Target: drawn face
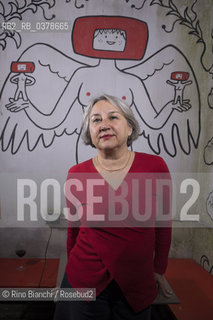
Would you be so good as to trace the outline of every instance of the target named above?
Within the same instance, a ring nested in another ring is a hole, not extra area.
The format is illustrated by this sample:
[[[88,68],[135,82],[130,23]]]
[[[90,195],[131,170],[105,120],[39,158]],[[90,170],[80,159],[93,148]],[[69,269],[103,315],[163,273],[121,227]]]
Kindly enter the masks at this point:
[[[97,149],[102,150],[117,149],[125,147],[126,149],[128,136],[132,134],[132,128],[128,124],[126,119],[123,115],[120,110],[107,101],[101,100],[96,103],[91,110],[89,126],[91,139],[93,144]]]
[[[98,50],[114,51],[123,52],[125,48],[126,42],[126,35],[125,31],[116,29],[97,29],[94,34],[93,43],[93,49]]]

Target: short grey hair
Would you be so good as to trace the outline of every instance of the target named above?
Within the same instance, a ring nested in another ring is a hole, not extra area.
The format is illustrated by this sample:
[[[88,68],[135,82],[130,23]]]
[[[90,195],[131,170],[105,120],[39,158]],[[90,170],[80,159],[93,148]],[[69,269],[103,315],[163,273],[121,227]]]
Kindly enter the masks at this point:
[[[81,136],[85,145],[89,145],[93,147],[95,147],[94,146],[91,139],[89,127],[89,119],[91,111],[94,105],[98,102],[103,100],[107,101],[111,104],[119,109],[127,121],[128,125],[132,128],[132,133],[128,138],[127,142],[127,146],[130,146],[134,140],[135,141],[138,137],[140,132],[140,128],[139,124],[134,115],[129,105],[117,97],[106,94],[103,94],[91,100],[89,104],[85,107],[84,111],[82,127]]]

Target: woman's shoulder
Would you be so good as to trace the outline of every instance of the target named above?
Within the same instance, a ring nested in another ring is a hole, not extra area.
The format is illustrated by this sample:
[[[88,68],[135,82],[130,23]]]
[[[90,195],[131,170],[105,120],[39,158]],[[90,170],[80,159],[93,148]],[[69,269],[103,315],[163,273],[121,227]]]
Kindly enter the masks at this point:
[[[87,160],[83,162],[76,164],[71,167],[68,172],[71,173],[80,173],[87,172],[91,170],[92,159],[88,159],[90,160]]]
[[[136,154],[138,158],[145,160],[160,161],[164,161],[163,158],[157,155],[147,153],[141,152],[135,152],[135,154]]]
[[[152,170],[152,172],[167,172],[169,171],[166,163],[164,159],[161,157],[157,155],[149,154],[148,153],[136,152],[136,161],[138,165],[142,168],[142,170],[146,168],[150,170]]]

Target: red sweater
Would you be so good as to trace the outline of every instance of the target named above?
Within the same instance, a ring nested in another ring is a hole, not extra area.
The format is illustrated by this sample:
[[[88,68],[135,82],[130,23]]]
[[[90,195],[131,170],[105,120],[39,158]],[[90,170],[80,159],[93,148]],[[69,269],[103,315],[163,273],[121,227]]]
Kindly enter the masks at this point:
[[[66,273],[70,283],[73,288],[96,288],[96,296],[114,279],[119,285],[128,302],[135,312],[138,312],[150,305],[156,297],[158,292],[154,278],[154,272],[163,274],[166,270],[171,239],[171,225],[156,227],[152,224],[148,227],[139,226],[108,227],[85,227],[85,221],[80,223],[78,222],[68,224],[67,246],[68,260],[66,268]],[[103,195],[103,202],[96,204],[97,212],[106,214],[109,207],[108,200],[105,202],[109,189],[111,188],[108,184],[97,171],[93,164],[92,159],[74,166],[69,171],[67,181],[75,181],[71,179],[84,180],[94,174],[96,179],[102,180],[102,184],[97,187],[95,196]],[[119,194],[121,188],[125,181],[130,185],[131,175],[134,177],[142,173],[155,173],[156,175],[164,173],[169,176],[168,168],[161,157],[136,152],[132,166],[120,186],[115,192]],[[84,205],[89,202],[85,195],[88,191],[82,182],[82,186],[74,187],[78,191],[76,196]],[[72,215],[75,211],[75,208],[69,199],[67,203]],[[127,197],[129,204],[133,193],[131,187]],[[169,202],[168,195],[164,196],[164,202]],[[140,194],[140,202],[144,202],[144,196]],[[66,196],[69,197],[68,193],[70,189],[66,187]],[[131,211],[134,206],[129,206],[129,210]],[[152,194],[152,198],[156,198],[156,194]],[[155,212],[155,207],[153,206],[151,211]]]

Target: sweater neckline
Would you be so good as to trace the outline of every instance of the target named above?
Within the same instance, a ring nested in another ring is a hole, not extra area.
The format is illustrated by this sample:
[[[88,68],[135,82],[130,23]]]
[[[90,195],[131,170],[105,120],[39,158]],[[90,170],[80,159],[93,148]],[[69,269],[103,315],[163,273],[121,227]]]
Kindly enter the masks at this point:
[[[119,189],[123,182],[125,180],[129,173],[130,173],[135,170],[134,169],[134,168],[136,164],[137,160],[138,153],[136,151],[134,157],[134,158],[132,163],[128,171],[124,177],[121,182],[116,189],[106,180],[96,168],[94,165],[93,160],[93,159],[92,157],[89,161],[91,162],[89,162],[91,171],[97,173],[103,180],[104,178],[105,183],[111,187],[114,191],[117,191]]]

